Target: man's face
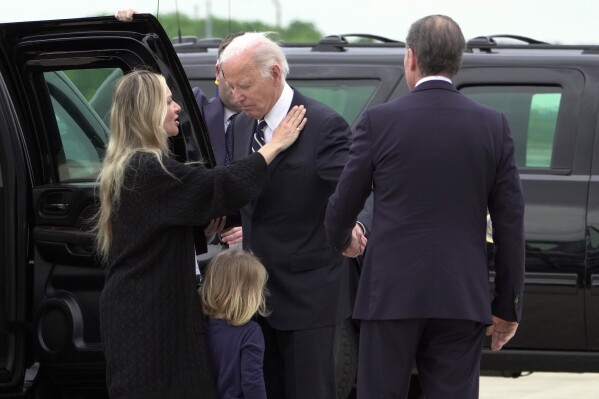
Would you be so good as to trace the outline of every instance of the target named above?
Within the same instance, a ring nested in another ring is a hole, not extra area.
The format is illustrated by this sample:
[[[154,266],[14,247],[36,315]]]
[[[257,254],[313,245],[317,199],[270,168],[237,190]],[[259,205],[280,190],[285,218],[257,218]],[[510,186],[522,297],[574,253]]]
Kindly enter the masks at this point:
[[[255,119],[263,119],[266,114],[270,111],[279,98],[281,91],[281,69],[277,64],[271,68],[269,76],[264,77],[259,69],[252,60],[249,54],[250,50],[228,60],[222,64],[222,71],[228,86],[232,93],[234,99],[241,107],[243,112]]]
[[[221,100],[224,105],[231,110],[237,112],[241,112],[241,107],[235,100],[231,88],[227,85],[226,80],[219,66],[217,64],[216,69],[216,79],[218,82],[218,93]]]

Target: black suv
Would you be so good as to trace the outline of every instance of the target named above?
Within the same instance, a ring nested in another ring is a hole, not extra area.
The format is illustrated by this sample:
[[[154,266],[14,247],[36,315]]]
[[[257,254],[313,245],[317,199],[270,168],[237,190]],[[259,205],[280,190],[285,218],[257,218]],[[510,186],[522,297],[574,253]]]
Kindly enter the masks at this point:
[[[103,359],[98,326],[98,303],[105,275],[95,256],[89,221],[97,206],[95,181],[109,133],[107,125],[113,81],[125,72],[143,65],[165,74],[173,94],[183,108],[180,117],[182,133],[171,142],[174,155],[181,160],[201,160],[214,164],[204,122],[192,96],[191,85],[212,93],[217,44],[199,40],[175,39],[177,52],[155,18],[147,15],[137,15],[133,23],[121,23],[111,18],[103,18],[0,24],[0,319],[0,397],[61,398],[106,397]],[[499,45],[494,37],[472,40],[454,83],[465,94],[505,112],[512,127],[526,200],[527,267],[523,321],[515,339],[499,353],[484,353],[482,371],[513,375],[525,371],[574,371],[599,372],[599,161],[599,143],[594,140],[599,131],[599,47],[552,46],[528,40],[516,45]],[[287,45],[285,49],[291,68],[289,83],[304,93],[334,107],[353,125],[365,108],[407,93],[403,70],[404,44],[384,39],[375,44],[349,43],[346,36],[332,36],[312,45]],[[490,246],[490,285],[493,281],[492,250]]]

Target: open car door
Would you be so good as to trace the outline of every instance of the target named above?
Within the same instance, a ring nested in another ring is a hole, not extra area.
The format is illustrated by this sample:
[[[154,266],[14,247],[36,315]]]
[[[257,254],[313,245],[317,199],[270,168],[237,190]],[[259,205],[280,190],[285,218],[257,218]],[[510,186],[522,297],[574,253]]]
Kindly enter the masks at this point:
[[[198,110],[182,67],[169,39],[156,19],[150,15],[138,14],[131,23],[118,22],[112,17],[0,24],[0,222],[3,229],[0,240],[0,397],[30,395],[32,390],[38,390],[36,398],[105,397],[105,367],[99,332],[98,304],[104,281],[104,271],[94,251],[94,234],[90,231],[91,219],[97,210],[96,181],[110,133],[108,128],[113,82],[134,68],[151,69],[165,76],[175,99],[182,107],[179,120],[181,133],[170,143],[174,156],[183,161],[203,160],[211,167],[213,158],[203,120]]]

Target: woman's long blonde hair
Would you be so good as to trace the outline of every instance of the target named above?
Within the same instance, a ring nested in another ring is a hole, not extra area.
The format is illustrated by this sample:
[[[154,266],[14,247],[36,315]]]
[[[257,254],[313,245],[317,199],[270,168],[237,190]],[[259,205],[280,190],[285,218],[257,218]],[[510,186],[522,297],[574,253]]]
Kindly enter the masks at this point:
[[[169,153],[166,133],[163,127],[163,123],[167,113],[167,85],[164,76],[145,70],[135,70],[118,79],[113,90],[113,95],[110,125],[111,134],[100,172],[98,176],[100,208],[96,219],[97,241],[97,249],[102,258],[106,259],[110,250],[112,237],[112,229],[111,216],[113,211],[117,209],[124,180],[125,171],[131,156],[137,152],[146,152],[154,154],[162,166],[162,157]]]
[[[207,316],[226,320],[230,324],[236,326],[245,324],[257,313],[263,316],[269,315],[265,305],[266,290],[265,286],[268,274],[262,264],[255,256],[248,252],[240,250],[226,250],[213,257],[206,269],[204,281],[199,291],[202,299],[202,304],[204,312]]]

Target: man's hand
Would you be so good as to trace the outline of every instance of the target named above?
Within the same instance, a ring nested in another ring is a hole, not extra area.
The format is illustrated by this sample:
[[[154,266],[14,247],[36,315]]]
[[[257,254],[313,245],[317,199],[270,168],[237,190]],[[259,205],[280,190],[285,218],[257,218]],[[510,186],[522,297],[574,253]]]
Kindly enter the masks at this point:
[[[491,351],[499,351],[515,334],[518,327],[518,322],[512,322],[501,319],[493,315],[493,324],[486,329],[486,336],[492,336]]]
[[[131,22],[133,19],[133,17],[136,12],[134,9],[126,9],[124,10],[120,10],[115,13],[115,18],[120,21],[123,22]]]
[[[295,142],[308,119],[305,116],[306,110],[303,105],[297,105],[292,107],[288,113],[275,129],[273,133],[272,139],[258,150],[265,159],[266,163],[269,164],[281,152],[285,150]]]
[[[221,242],[222,242],[229,245],[241,243],[243,238],[243,236],[242,227],[238,226],[236,226],[223,231],[221,235]]]
[[[367,239],[361,226],[357,222],[352,231],[352,236],[350,244],[342,253],[346,257],[354,258],[362,254],[363,254],[365,247],[367,243]]]
[[[209,237],[213,235],[222,231],[225,225],[226,221],[226,217],[222,217],[216,218],[210,221],[208,225],[204,228],[204,232],[206,237]]]

